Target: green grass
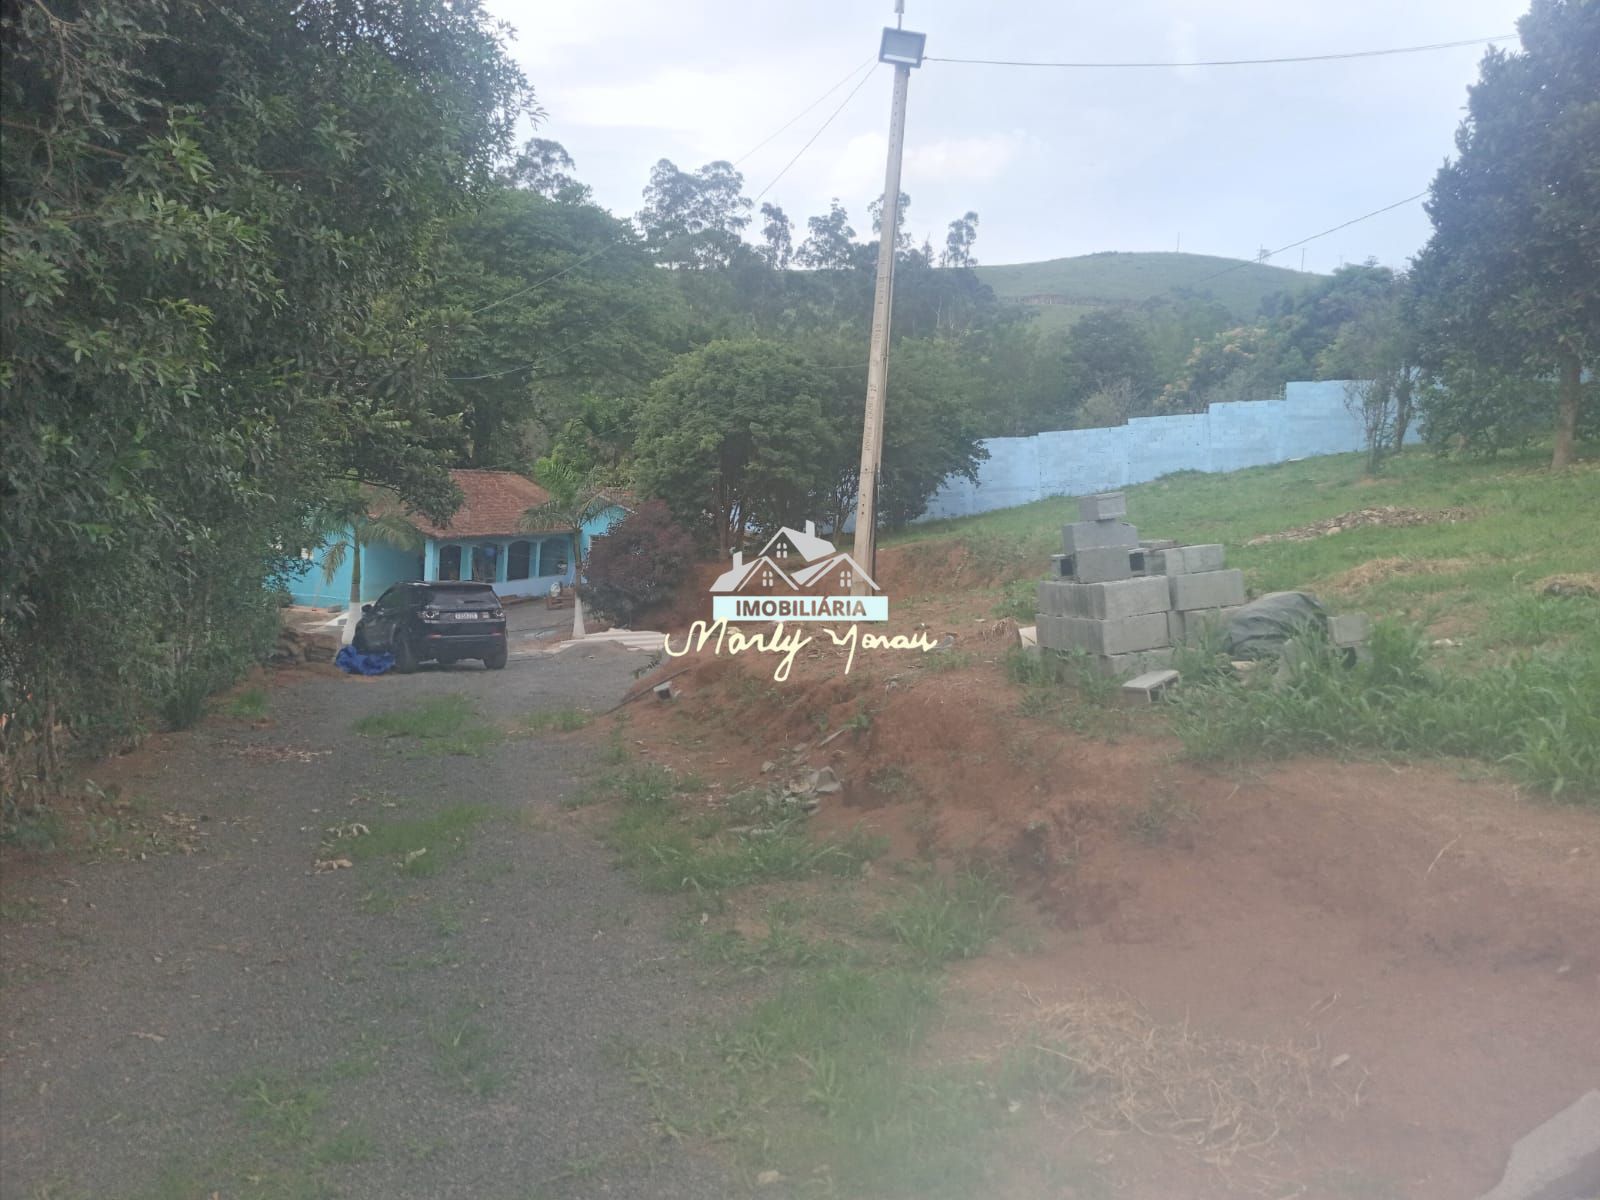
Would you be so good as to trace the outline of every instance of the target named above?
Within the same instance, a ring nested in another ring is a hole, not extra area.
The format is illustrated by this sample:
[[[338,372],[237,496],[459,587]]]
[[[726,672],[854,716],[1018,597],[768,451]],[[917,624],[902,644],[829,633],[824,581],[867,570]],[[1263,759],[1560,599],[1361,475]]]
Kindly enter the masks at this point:
[[[377,822],[365,827],[366,832],[337,839],[338,852],[348,855],[353,862],[381,861],[389,864],[405,876],[416,878],[432,877],[464,850],[470,833],[491,814],[482,806],[457,804],[446,806],[428,817]],[[324,846],[324,857],[329,856],[329,848]]]
[[[943,965],[980,954],[1004,923],[1006,899],[992,878],[973,871],[942,879],[931,868],[910,882],[889,871],[865,875],[864,865],[887,849],[882,839],[858,833],[832,839],[813,837],[802,818],[781,816],[760,787],[730,796],[717,809],[684,811],[679,778],[656,765],[613,763],[599,778],[595,794],[616,804],[609,844],[647,887],[690,897],[681,927],[713,977],[766,992],[743,1009],[713,1005],[701,1032],[679,1043],[633,1046],[626,1058],[663,1133],[728,1143],[748,1184],[774,1170],[787,1182],[774,1194],[949,1198],[981,1194],[993,1154],[1004,1147],[1012,1077],[998,1067],[949,1066],[925,1061],[927,1037],[940,1018]],[[734,919],[745,888],[755,888],[765,929]]]
[[[428,1040],[434,1069],[439,1076],[469,1094],[483,1098],[493,1095],[505,1085],[508,1077],[503,1065],[502,1053],[496,1036],[476,1017],[476,1008],[464,1007],[432,1023],[428,1031]]]
[[[942,878],[916,888],[905,901],[884,913],[883,922],[889,934],[909,951],[918,965],[931,967],[953,960],[968,959],[979,955],[1002,926],[1007,898],[991,875],[968,870],[950,879]]]
[[[1555,796],[1600,804],[1600,626],[1558,652],[1537,652],[1469,672],[1447,672],[1430,665],[1415,633],[1391,624],[1375,630],[1372,662],[1348,668],[1340,651],[1318,645],[1285,663],[1283,669],[1264,668],[1246,682],[1226,679],[1181,691],[1172,724],[1192,757],[1234,759],[1308,752],[1335,754],[1372,753],[1409,757],[1452,756],[1488,760]]]
[[[1361,455],[1332,456],[1223,474],[1182,473],[1127,489],[1129,517],[1144,536],[1226,545],[1229,565],[1243,568],[1251,593],[1304,589],[1320,595],[1333,611],[1357,611],[1455,646],[1423,646],[1419,670],[1398,681],[1359,671],[1304,680],[1295,689],[1248,688],[1217,681],[1183,708],[1182,735],[1191,755],[1229,758],[1311,751],[1351,754],[1459,755],[1497,763],[1544,790],[1572,798],[1600,799],[1600,771],[1592,751],[1600,670],[1600,599],[1542,594],[1536,584],[1552,574],[1600,574],[1600,542],[1593,525],[1600,508],[1600,471],[1588,466],[1550,473],[1538,448],[1488,461],[1445,460],[1415,449],[1389,462],[1381,479],[1363,480]],[[889,545],[956,539],[976,555],[975,573],[995,579],[1000,610],[1019,611],[1059,541],[1058,526],[1076,519],[1075,500],[1058,498],[960,520],[928,523],[893,535]],[[1400,527],[1363,527],[1313,539],[1248,545],[1248,541],[1356,510],[1381,507],[1468,510],[1466,520]],[[1025,665],[1019,658],[1007,662],[1008,675],[1026,688],[1045,689],[1050,664]],[[1069,711],[1041,690],[1022,699],[1027,716]],[[1185,652],[1186,680],[1202,683],[1211,659]]]
[[[1255,316],[1264,297],[1279,292],[1294,292],[1315,282],[1318,276],[1274,266],[1212,256],[1172,252],[1109,252],[1029,263],[978,266],[977,275],[1002,299],[1019,299],[1026,296],[1047,295],[1062,297],[1067,303],[1038,306],[1039,322],[1049,328],[1063,328],[1083,314],[1099,308],[1131,306],[1187,286],[1214,298],[1241,320]],[[1227,273],[1213,279],[1205,279],[1226,269]]]
[[[263,687],[255,686],[243,690],[229,700],[224,709],[227,715],[242,719],[259,719],[265,717],[269,706],[267,692]]]
[[[469,698],[459,692],[427,698],[408,708],[370,715],[357,721],[353,728],[362,736],[400,740],[407,753],[428,756],[460,755],[475,756],[504,739],[503,732],[480,717]]]

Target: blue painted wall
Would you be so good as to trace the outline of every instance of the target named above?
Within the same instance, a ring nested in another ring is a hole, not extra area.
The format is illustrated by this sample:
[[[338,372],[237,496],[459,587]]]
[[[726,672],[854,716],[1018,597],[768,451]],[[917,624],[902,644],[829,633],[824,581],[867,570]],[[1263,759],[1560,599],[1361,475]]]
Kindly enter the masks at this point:
[[[471,546],[497,545],[497,567],[501,578],[495,588],[503,595],[544,595],[554,582],[573,583],[576,573],[571,554],[559,544],[566,540],[560,535],[510,535],[501,537],[428,540],[421,551],[402,551],[381,544],[363,548],[362,602],[374,600],[394,582],[437,577],[438,552],[442,545],[461,545],[466,572],[470,572]],[[329,581],[323,578],[322,550],[312,551],[310,569],[290,586],[291,597],[296,604],[319,607],[344,607],[349,601],[351,566],[349,555]],[[508,546],[515,540],[529,540],[535,547],[529,580],[505,581]],[[603,534],[626,513],[621,507],[612,507],[583,526],[584,554],[588,553],[593,538]],[[540,574],[549,570],[557,552],[565,560],[563,571]]]
[[[1363,450],[1365,439],[1361,417],[1347,406],[1346,381],[1289,382],[1284,399],[1212,404],[1205,413],[1134,419],[1120,427],[1039,433],[1033,437],[988,439],[984,444],[990,452],[975,483],[959,478],[948,480],[931,499],[920,520],[955,517],[1020,505],[1050,496],[1075,495],[1118,489],[1182,470],[1221,472],[1301,458]],[[1421,440],[1414,425],[1407,443]]]

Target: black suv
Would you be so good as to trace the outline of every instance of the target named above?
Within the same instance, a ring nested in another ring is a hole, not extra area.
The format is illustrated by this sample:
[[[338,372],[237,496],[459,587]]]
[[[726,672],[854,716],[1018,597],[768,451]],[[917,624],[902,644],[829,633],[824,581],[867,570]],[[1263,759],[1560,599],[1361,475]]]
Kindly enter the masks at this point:
[[[464,582],[401,582],[386,590],[375,603],[364,605],[352,640],[357,650],[370,653],[392,652],[398,672],[409,673],[427,659],[447,664],[464,658],[480,658],[488,669],[503,669],[507,662],[506,617],[499,598],[488,583]]]

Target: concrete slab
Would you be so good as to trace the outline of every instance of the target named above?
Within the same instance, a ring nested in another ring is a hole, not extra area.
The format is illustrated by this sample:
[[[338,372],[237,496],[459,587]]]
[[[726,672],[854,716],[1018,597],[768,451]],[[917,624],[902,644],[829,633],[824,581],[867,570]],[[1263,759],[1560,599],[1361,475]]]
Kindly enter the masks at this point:
[[[1067,555],[1073,555],[1082,550],[1112,547],[1134,547],[1138,545],[1137,529],[1133,525],[1118,520],[1082,521],[1062,526],[1062,548]]]
[[[1171,668],[1145,672],[1125,682],[1119,692],[1119,699],[1123,704],[1137,707],[1149,705],[1160,699],[1178,684],[1179,672]]]
[[[1039,586],[1039,611],[1056,615],[1111,619],[1164,611],[1169,607],[1170,599],[1165,579],[1149,577],[1091,583],[1060,581],[1044,581]]]
[[[1127,512],[1125,496],[1123,492],[1106,492],[1080,498],[1079,503],[1080,519],[1085,522],[1095,522],[1115,519],[1125,516]]]
[[[1600,1090],[1592,1090],[1514,1143],[1501,1182],[1479,1200],[1589,1200],[1600,1195]]]
[[[1223,607],[1242,604],[1246,597],[1242,571],[1235,569],[1194,574],[1172,575],[1168,577],[1172,600],[1171,608],[1180,611]]]

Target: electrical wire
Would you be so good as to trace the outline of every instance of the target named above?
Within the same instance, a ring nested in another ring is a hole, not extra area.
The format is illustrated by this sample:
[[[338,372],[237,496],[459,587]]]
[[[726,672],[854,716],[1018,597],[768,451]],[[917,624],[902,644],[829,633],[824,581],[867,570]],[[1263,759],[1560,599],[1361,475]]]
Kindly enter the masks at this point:
[[[1262,258],[1255,260],[1241,260],[1215,272],[1183,284],[1184,288],[1194,288],[1224,275],[1251,265],[1256,265],[1280,254],[1382,214],[1412,203],[1428,195],[1428,190],[1418,193],[1289,244],[1267,252]]]
[[[869,70],[808,140],[773,178],[754,198],[754,202],[759,202],[763,196],[775,186],[840,114],[860,90],[873,77],[874,72]]]
[[[736,167],[754,155],[809,113],[862,70],[874,64],[876,56],[870,56],[859,64],[825,92],[782,126],[738,158],[734,160],[731,165]]]
[[[1356,59],[1435,51],[1511,40],[1518,35],[1509,34],[1488,37],[1403,47],[1326,54],[1248,59],[1194,61],[1190,62],[1136,61],[1117,62],[1095,61],[1054,62],[1050,61],[1004,60],[926,56],[924,61],[958,64],[1039,68],[1093,69],[1133,69],[1223,67],[1317,62]]]
[[[620,244],[623,239],[615,239],[581,257],[566,267],[523,287],[469,311],[465,316],[473,317],[500,305],[525,296],[585,265]],[[809,113],[862,70],[875,64],[876,58],[869,58],[849,72],[798,113],[731,164],[735,166],[751,157]],[[800,156],[796,155],[778,176],[779,179]],[[819,130],[801,151],[802,154],[823,130]],[[824,130],[842,108],[842,104],[824,125]],[[772,185],[755,198],[759,200]],[[861,84],[849,94],[854,95]]]

